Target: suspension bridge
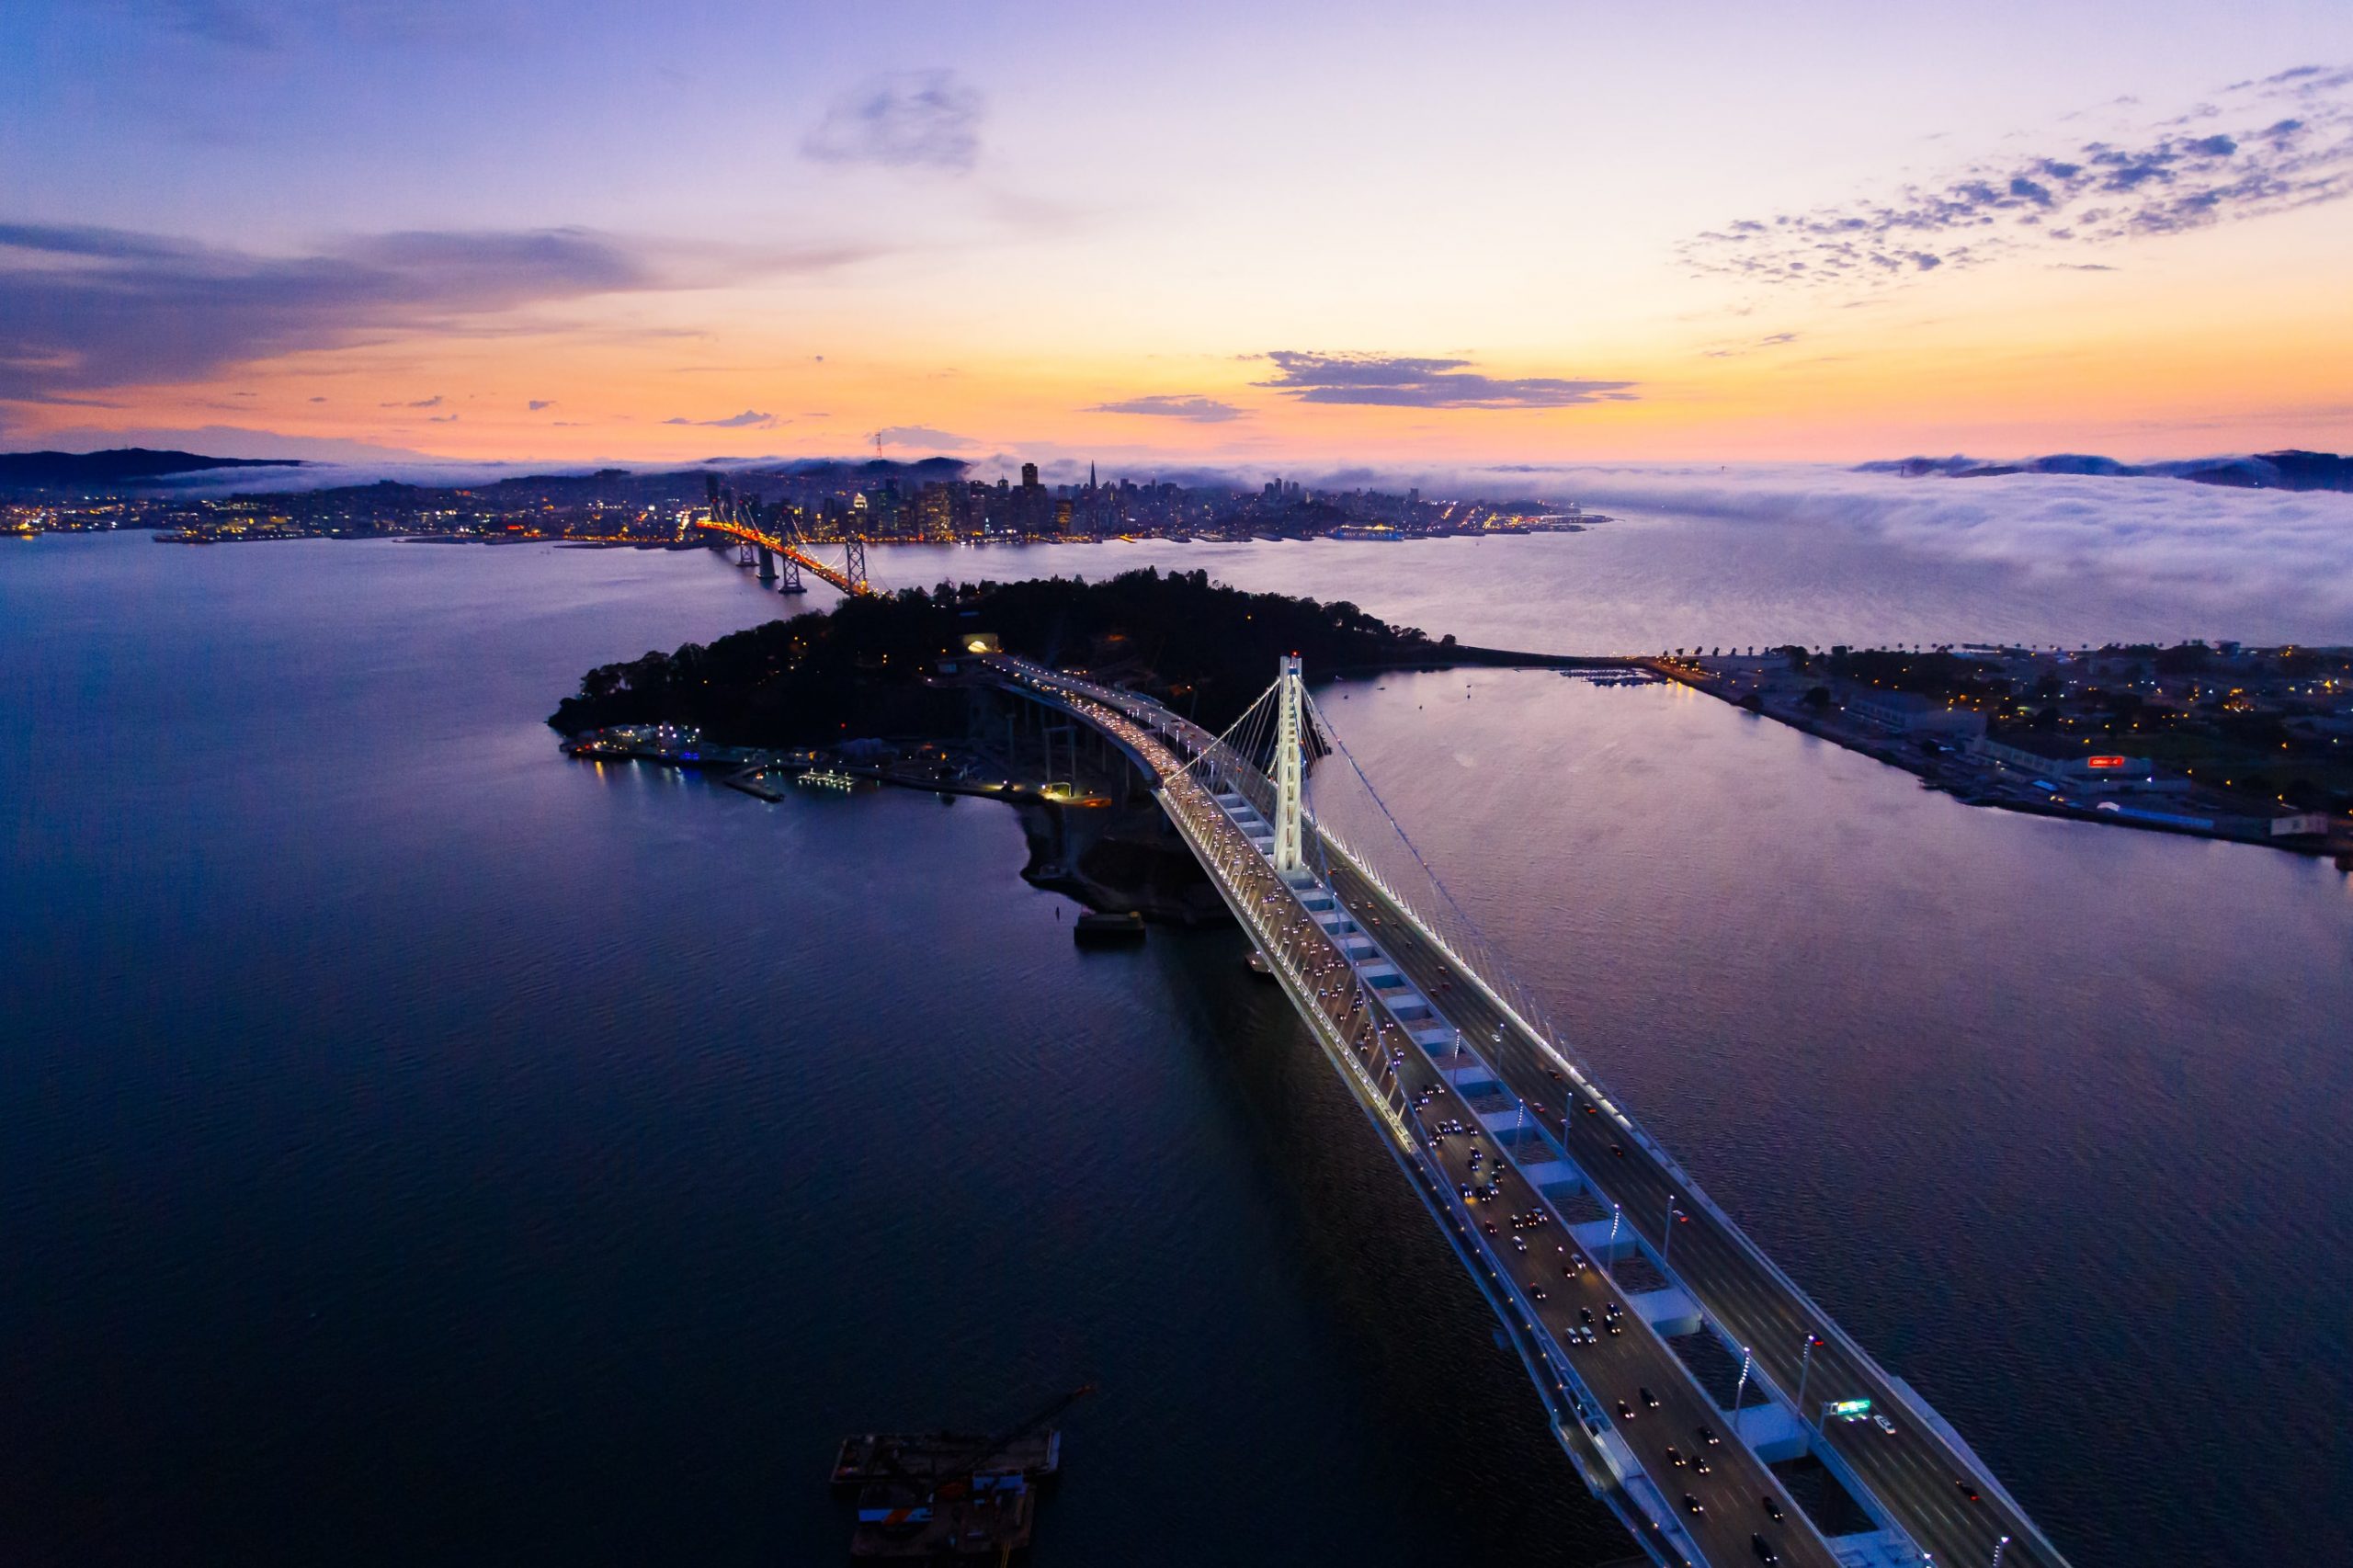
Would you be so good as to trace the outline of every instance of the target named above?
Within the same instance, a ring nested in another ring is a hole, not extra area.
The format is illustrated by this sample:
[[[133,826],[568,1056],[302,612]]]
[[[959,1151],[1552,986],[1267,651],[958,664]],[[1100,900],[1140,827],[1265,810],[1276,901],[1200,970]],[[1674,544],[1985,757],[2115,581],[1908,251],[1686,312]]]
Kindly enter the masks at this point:
[[[803,572],[853,597],[875,593],[868,573],[865,539],[848,534],[834,544],[843,558],[838,565],[819,557],[819,544],[804,536],[790,507],[781,502],[767,506],[723,483],[709,475],[709,516],[694,524],[697,528],[733,539],[737,542],[740,564],[756,565],[760,582],[777,585],[780,593],[804,592]]]
[[[1215,735],[1148,699],[1006,655],[989,657],[989,677],[1003,689],[1094,728],[1137,767],[1495,1312],[1583,1482],[1658,1564],[1790,1563],[1825,1568],[2063,1568],[2064,1561],[1957,1432],[1900,1378],[1884,1369],[1775,1266],[1573,1052],[1544,1008],[1445,888],[1307,693],[1296,657],[1227,732]],[[1813,1461],[1834,1477],[1854,1506],[1834,1508],[1808,1483],[1809,1511],[1789,1486]]]

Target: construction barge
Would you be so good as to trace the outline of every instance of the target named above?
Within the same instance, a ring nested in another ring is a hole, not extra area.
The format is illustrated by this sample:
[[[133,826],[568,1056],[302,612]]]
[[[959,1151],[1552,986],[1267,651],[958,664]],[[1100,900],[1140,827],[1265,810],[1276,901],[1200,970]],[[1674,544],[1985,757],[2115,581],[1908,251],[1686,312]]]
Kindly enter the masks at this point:
[[[845,1437],[832,1473],[835,1489],[851,1489],[881,1483],[906,1481],[932,1484],[974,1471],[973,1453],[987,1449],[992,1441],[988,1434],[943,1431],[911,1435],[865,1433]],[[1018,1473],[1034,1482],[1045,1482],[1059,1472],[1061,1433],[1048,1428],[987,1452],[978,1468],[994,1472]]]
[[[1127,911],[1119,913],[1087,912],[1080,915],[1074,924],[1074,941],[1082,947],[1112,946],[1142,941],[1147,933],[1141,912]]]
[[[1061,1469],[1061,1433],[1046,1424],[1094,1388],[1088,1385],[1064,1395],[1014,1428],[995,1435],[946,1430],[915,1434],[860,1433],[844,1438],[832,1471],[832,1487],[857,1494],[857,1515],[849,1550],[852,1559],[943,1563],[983,1562],[1008,1562],[1032,1544],[1040,1488],[1055,1480]]]

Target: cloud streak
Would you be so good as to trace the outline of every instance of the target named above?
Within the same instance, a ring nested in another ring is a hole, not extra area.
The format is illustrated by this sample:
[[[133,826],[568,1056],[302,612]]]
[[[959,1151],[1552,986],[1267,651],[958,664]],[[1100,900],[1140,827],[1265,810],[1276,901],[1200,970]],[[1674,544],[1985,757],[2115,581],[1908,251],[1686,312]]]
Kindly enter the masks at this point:
[[[1366,353],[1277,350],[1266,355],[1279,371],[1273,379],[1256,383],[1302,403],[1442,409],[1540,409],[1632,400],[1634,381],[1545,378],[1496,379],[1469,369],[1472,361],[1464,358],[1397,357]]]
[[[695,419],[683,416],[672,416],[662,421],[665,425],[727,428],[744,428],[765,429],[775,428],[782,422],[774,414],[748,409],[732,416],[705,419]]]
[[[1680,257],[1695,274],[1726,276],[1756,285],[1856,291],[1879,289],[1937,270],[1973,268],[2012,253],[2112,246],[2285,211],[2353,195],[2353,70],[2306,66],[2227,87],[2211,102],[2164,121],[2040,154],[1979,161],[1930,184],[1906,186],[1892,196],[1739,221],[1701,233],[1680,246]],[[2063,263],[2093,271],[2098,263]]]
[[[1705,357],[1716,358],[1739,357],[1789,345],[1798,340],[1800,335],[1794,332],[1779,332],[1740,345],[1705,350]]]
[[[1080,412],[1162,417],[1199,423],[1222,423],[1247,416],[1247,411],[1236,405],[1197,394],[1154,394],[1087,406]]]
[[[108,228],[0,222],[0,401],[45,401],[83,390],[192,382],[229,367],[309,350],[334,349],[404,334],[482,333],[493,318],[531,306],[614,293],[685,289],[769,272],[822,270],[873,254],[848,247],[793,250],[659,245],[576,228],[512,231],[413,231],[347,238],[301,256],[265,256]]]
[[[801,144],[805,154],[817,162],[927,170],[959,174],[970,172],[978,161],[985,103],[981,94],[949,70],[899,74],[875,78],[833,102]]]
[[[190,38],[228,50],[255,53],[279,52],[306,39],[325,43],[387,44],[469,36],[480,28],[485,8],[478,0],[117,0],[119,8],[138,18],[153,21]]]

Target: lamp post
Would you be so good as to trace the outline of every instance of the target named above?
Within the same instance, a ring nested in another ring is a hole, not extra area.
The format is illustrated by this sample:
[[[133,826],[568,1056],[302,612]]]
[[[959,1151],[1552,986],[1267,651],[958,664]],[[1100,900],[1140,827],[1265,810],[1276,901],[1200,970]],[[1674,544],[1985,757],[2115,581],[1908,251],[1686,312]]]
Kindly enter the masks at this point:
[[[2004,1554],[2011,1538],[2006,1535],[2001,1537],[1997,1542],[1992,1560],[1991,1568],[1999,1568]]]
[[[1735,1391],[1735,1396],[1733,1413],[1735,1438],[1742,1437],[1743,1401],[1745,1382],[1751,1369],[1753,1358],[1749,1347],[1743,1346],[1743,1362]]]
[[[1615,1241],[1622,1216],[1621,1207],[1614,1201],[1612,1207],[1612,1224],[1605,1257],[1605,1263],[1613,1284],[1615,1281]]]
[[[1806,1335],[1802,1350],[1801,1375],[1795,1402],[1802,1421],[1804,1405],[1804,1392],[1806,1377],[1810,1367],[1811,1350],[1822,1341],[1809,1332]]]
[[[1675,1196],[1670,1193],[1667,1199],[1666,1214],[1663,1234],[1661,1269],[1664,1274],[1669,1272],[1673,1227],[1680,1211],[1675,1206]],[[1673,1283],[1669,1273],[1669,1283]]]

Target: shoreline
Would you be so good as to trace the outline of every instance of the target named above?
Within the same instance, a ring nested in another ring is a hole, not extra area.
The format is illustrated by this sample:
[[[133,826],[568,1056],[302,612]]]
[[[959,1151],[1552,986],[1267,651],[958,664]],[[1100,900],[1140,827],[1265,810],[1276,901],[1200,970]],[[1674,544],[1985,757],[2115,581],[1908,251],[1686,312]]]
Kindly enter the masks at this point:
[[[2353,873],[2353,839],[2339,829],[2317,839],[2268,836],[2145,814],[2136,815],[2060,799],[2039,800],[1990,793],[1967,793],[1939,772],[1938,756],[1907,753],[1893,734],[1859,733],[1766,702],[1755,690],[1737,697],[1728,690],[1722,674],[1672,659],[1642,658],[1628,661],[1733,708],[1913,775],[1925,788],[1949,795],[1965,806],[2009,811],[2031,816],[2153,832],[2274,849],[2320,860],[2333,859],[2339,870]]]

